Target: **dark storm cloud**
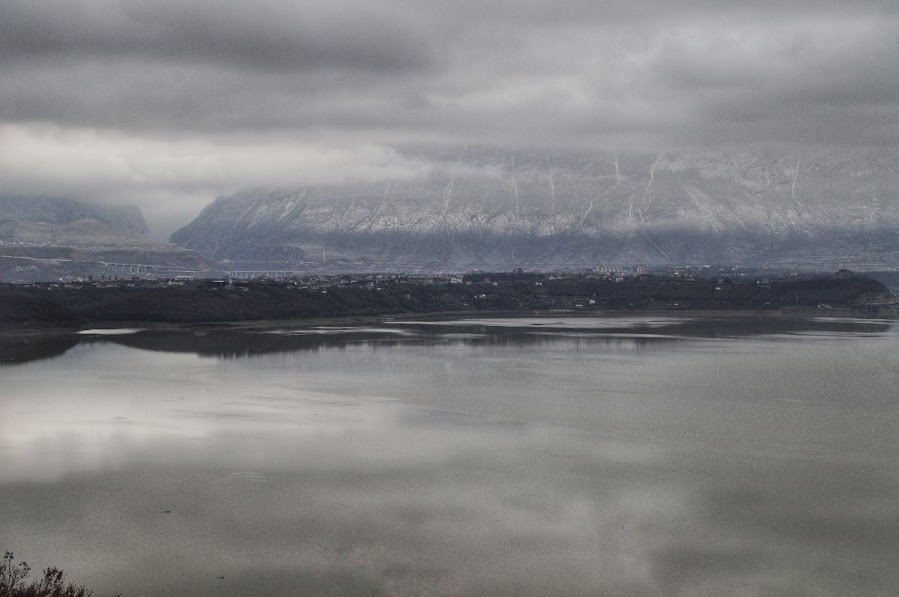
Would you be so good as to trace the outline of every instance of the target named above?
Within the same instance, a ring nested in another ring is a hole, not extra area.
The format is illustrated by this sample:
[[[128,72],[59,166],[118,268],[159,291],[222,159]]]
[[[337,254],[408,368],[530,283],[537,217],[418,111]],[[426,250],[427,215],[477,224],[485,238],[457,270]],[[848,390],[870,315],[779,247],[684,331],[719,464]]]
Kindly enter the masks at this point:
[[[229,192],[238,186],[301,183],[311,169],[289,159],[278,159],[284,172],[254,167],[294,144],[299,156],[338,151],[343,156],[324,177],[350,176],[354,156],[379,156],[376,164],[359,164],[371,174],[395,146],[483,143],[513,146],[577,146],[608,150],[664,151],[685,148],[782,144],[864,146],[899,142],[899,4],[891,0],[782,2],[778,1],[635,0],[631,1],[459,0],[452,2],[409,0],[258,1],[78,0],[62,3],[7,0],[0,15],[0,81],[0,176],[20,193],[37,184],[48,191],[125,196],[151,185],[142,166],[128,161],[200,153],[211,166],[208,180],[197,181],[194,164],[172,163],[158,193],[170,195]],[[76,151],[72,140],[88,137],[92,150],[131,165],[110,179],[109,170],[86,163],[83,178],[33,175],[41,156]],[[265,179],[234,175],[230,165],[243,148],[248,171],[266,172]],[[29,159],[10,159],[11,139],[26,140]],[[121,149],[143,143],[159,157]],[[422,171],[422,164],[402,164],[408,175]]]
[[[162,0],[124,2],[84,0],[43,5],[33,2],[6,2],[0,26],[0,54],[6,62],[48,56],[56,59],[77,56],[87,59],[113,58],[124,62],[136,58],[177,62],[200,62],[238,67],[286,70],[335,67],[376,71],[413,70],[425,67],[433,58],[421,34],[396,10],[374,10],[345,3],[314,4],[264,1],[249,3],[231,3],[200,0],[187,3]]]
[[[824,144],[895,144],[899,121],[890,115],[899,105],[899,49],[894,41],[899,33],[897,22],[879,23],[867,20],[794,27],[789,29],[773,25],[754,35],[735,39],[730,32],[709,36],[702,40],[669,39],[653,65],[654,77],[662,93],[688,106],[690,129],[686,134],[695,136],[701,142],[710,138],[739,138],[757,142],[794,142]]]
[[[59,4],[8,2],[0,23],[0,70],[12,84],[0,91],[4,118],[9,121],[46,121],[69,125],[138,130],[216,131],[293,129],[378,132],[377,141],[391,143],[391,135],[439,135],[455,141],[483,141],[474,132],[508,143],[528,142],[528,138],[600,143],[602,132],[643,134],[654,128],[657,143],[679,143],[715,126],[743,125],[754,114],[789,112],[792,105],[864,106],[894,102],[899,83],[894,2],[755,3],[684,1],[601,2],[582,0],[552,3],[533,0],[426,2],[371,0],[367,2],[200,2],[84,0]],[[753,141],[767,141],[764,126]],[[806,113],[801,120],[811,125],[815,115]]]

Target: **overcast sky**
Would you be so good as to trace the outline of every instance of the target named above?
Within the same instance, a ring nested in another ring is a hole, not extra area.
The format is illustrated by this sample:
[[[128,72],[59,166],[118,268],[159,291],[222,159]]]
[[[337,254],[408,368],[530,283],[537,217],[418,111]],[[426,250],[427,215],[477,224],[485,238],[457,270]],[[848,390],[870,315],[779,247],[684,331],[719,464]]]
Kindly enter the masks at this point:
[[[508,146],[581,146],[599,151],[626,150],[730,149],[751,146],[896,146],[899,138],[899,7],[897,0],[554,0],[65,0],[0,0],[0,176],[5,192],[54,195],[138,204],[154,225],[167,232],[217,196],[248,186],[277,186],[421,176],[428,169],[427,159],[401,151],[402,147],[474,143]]]

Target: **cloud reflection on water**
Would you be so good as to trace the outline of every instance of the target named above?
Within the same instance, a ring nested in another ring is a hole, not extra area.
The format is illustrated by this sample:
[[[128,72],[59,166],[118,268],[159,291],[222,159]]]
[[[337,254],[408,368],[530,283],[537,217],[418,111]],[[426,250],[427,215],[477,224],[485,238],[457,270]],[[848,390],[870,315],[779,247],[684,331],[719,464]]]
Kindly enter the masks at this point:
[[[478,338],[440,338],[460,331],[453,326],[392,341],[353,330],[317,339],[211,330],[207,334],[147,332],[76,345],[61,357],[3,368],[0,407],[0,538],[38,567],[53,563],[102,592],[221,594],[543,594],[547,595],[892,594],[898,586],[892,570],[899,538],[895,387],[897,335],[889,326],[857,335],[853,324],[826,322],[830,336],[801,336],[777,326],[770,334],[739,336],[731,323],[692,332],[643,344],[631,337],[572,338],[570,332],[535,341],[532,325],[500,335],[488,326],[472,326]]]

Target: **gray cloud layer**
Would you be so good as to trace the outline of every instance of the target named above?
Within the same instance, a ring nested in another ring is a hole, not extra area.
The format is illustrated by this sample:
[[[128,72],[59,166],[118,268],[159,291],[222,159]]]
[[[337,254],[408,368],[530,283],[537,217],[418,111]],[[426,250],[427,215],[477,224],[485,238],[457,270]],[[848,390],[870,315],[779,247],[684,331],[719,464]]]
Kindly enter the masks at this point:
[[[122,152],[116,142],[151,140],[150,148],[177,154],[184,144],[202,144],[205,157],[214,162],[244,146],[247,160],[294,144],[298,150],[360,153],[358,147],[440,143],[495,143],[509,145],[573,145],[606,149],[667,149],[754,144],[895,145],[899,137],[899,8],[893,1],[717,2],[686,0],[622,2],[579,0],[550,3],[534,0],[427,2],[408,0],[214,2],[210,0],[77,0],[60,4],[6,0],[0,19],[0,145],[4,155],[16,150],[8,139],[23,137],[49,154],[74,148],[69,137],[94,136],[96,151],[114,156]],[[71,192],[126,195],[138,192],[130,181],[98,174],[89,184],[66,182]],[[53,178],[40,180],[0,154],[0,172],[18,192],[35,185],[54,188]],[[199,185],[214,192],[226,192],[245,183],[264,184],[266,180],[245,180],[222,172]],[[297,163],[272,176],[276,184],[296,182]],[[155,194],[180,194],[176,181],[159,184]],[[338,167],[352,168],[352,158]]]

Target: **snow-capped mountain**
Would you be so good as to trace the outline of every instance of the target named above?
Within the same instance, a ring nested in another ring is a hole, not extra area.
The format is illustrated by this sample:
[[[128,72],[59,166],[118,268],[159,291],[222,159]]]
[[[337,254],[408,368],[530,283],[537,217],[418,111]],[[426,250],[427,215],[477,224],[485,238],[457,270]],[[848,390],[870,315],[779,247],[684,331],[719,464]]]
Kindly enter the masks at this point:
[[[765,264],[815,268],[893,266],[899,256],[899,152],[883,149],[849,152],[724,154],[720,153],[661,153],[653,155],[578,152],[535,153],[466,148],[454,154],[437,156],[427,174],[413,180],[312,187],[273,191],[246,191],[214,201],[193,222],[173,234],[171,241],[219,260],[281,262],[302,269],[446,270],[591,267],[599,265],[689,263]]]

